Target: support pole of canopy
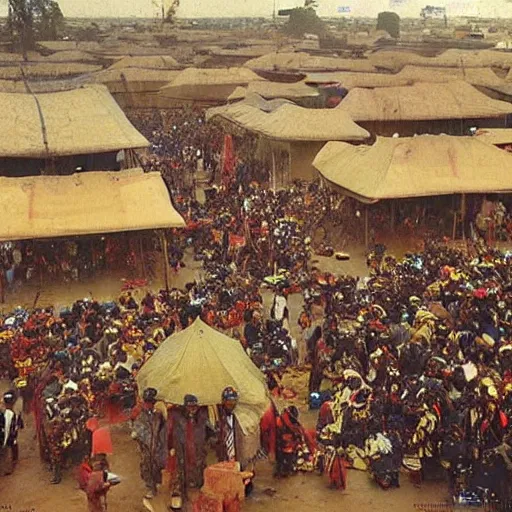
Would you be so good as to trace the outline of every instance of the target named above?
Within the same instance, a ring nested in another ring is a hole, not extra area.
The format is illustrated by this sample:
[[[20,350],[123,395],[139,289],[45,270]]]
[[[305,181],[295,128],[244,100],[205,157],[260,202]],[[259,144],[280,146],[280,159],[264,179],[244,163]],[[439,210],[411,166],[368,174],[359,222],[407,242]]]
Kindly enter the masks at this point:
[[[457,212],[455,208],[454,210],[453,223],[452,236],[452,240],[455,241],[456,235],[457,217]]]
[[[273,190],[276,190],[276,161],[274,151],[274,149],[273,146],[271,150],[272,154],[272,186]]]
[[[466,195],[462,193],[461,198],[461,215],[462,235],[462,239],[465,240],[465,228],[466,208]]]
[[[288,184],[286,185],[290,185],[292,181],[292,144],[290,141],[288,144]]]
[[[366,249],[368,249],[369,243],[369,227],[368,210],[369,210],[368,206],[365,206],[364,212],[364,216],[365,232],[364,230],[365,236],[365,245]]]
[[[146,279],[146,268],[144,260],[144,253],[142,236],[140,233],[138,239],[139,243],[140,261],[141,261],[142,275],[143,279]]]
[[[164,231],[162,230],[160,234],[162,248],[163,258],[165,286],[166,291],[169,291],[169,265],[168,252],[167,239]]]
[[[391,232],[393,233],[395,229],[395,202],[392,198],[390,201],[390,206],[391,210],[390,215],[390,224]]]

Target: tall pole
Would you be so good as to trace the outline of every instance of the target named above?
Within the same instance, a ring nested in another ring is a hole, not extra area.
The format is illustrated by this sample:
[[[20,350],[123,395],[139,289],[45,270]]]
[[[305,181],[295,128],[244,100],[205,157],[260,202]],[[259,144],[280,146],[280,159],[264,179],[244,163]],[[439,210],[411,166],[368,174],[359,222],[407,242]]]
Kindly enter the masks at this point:
[[[364,232],[365,238],[365,248],[368,249],[369,245],[369,225],[368,212],[369,208],[366,204],[364,214],[365,234]]]
[[[167,239],[165,233],[162,229],[161,234],[161,241],[164,263],[163,261],[164,267],[164,271],[165,285],[166,291],[169,291],[169,265],[168,252]]]

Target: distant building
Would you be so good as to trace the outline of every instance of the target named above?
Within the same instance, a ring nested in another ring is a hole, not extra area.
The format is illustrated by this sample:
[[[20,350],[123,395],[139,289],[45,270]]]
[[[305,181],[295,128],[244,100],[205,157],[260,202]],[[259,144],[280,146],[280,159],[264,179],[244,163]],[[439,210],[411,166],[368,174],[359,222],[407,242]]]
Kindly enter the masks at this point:
[[[428,5],[421,10],[420,16],[424,19],[444,19],[446,15],[446,8],[444,7],[440,7],[432,6]]]

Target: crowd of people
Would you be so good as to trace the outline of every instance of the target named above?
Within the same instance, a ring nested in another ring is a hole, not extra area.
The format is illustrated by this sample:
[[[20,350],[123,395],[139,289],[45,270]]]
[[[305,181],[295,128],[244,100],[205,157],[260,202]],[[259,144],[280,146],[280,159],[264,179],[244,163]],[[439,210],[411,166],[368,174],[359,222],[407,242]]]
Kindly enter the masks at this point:
[[[154,170],[160,172],[172,190],[189,191],[197,172],[202,170],[214,175],[219,169],[222,149],[223,135],[219,127],[205,121],[204,109],[183,108],[171,110],[139,109],[128,112],[128,117],[133,124],[151,143],[150,152],[144,157],[142,163],[146,171]]]
[[[298,470],[326,472],[333,487],[346,488],[346,466],[368,470],[382,488],[399,487],[399,475],[404,466],[416,486],[438,466],[446,468],[453,493],[458,496],[468,489],[489,489],[501,499],[509,499],[507,472],[511,469],[510,418],[512,411],[512,372],[510,256],[486,247],[474,259],[445,246],[430,244],[423,253],[409,254],[399,262],[378,245],[368,259],[370,277],[364,280],[327,274],[308,267],[293,291],[287,279],[274,283],[275,294],[269,318],[265,322],[260,287],[266,282],[248,273],[239,275],[227,265],[207,266],[202,280],[183,289],[146,295],[138,302],[130,292],[123,293],[116,304],[82,300],[58,314],[49,309],[28,312],[20,309],[4,319],[1,339],[3,376],[12,379],[26,403],[33,406],[42,457],[52,466],[52,482],[58,483],[67,459],[78,463],[91,448],[87,420],[94,416],[114,416],[137,405],[134,375],[167,336],[190,325],[197,316],[219,329],[231,329],[258,366],[267,373],[269,389],[280,394],[279,368],[311,366],[309,385],[310,408],[320,409],[315,440],[301,426],[297,407],[291,406],[261,423],[263,432],[274,441],[277,463],[275,476],[286,476]],[[298,318],[304,334],[300,340],[291,340],[286,295],[295,291],[304,294],[304,309]],[[183,406],[199,405],[189,396]],[[227,320],[231,307],[239,315]]]
[[[508,471],[512,468],[510,464],[511,364],[512,359],[510,293],[510,256],[489,248],[481,249],[474,258],[440,245],[428,244],[423,253],[408,254],[401,262],[392,257],[379,245],[369,257],[370,277],[363,282],[354,279],[312,274],[305,298],[305,309],[301,317],[307,345],[307,356],[312,364],[310,383],[311,400],[320,408],[317,426],[317,437],[321,467],[329,473],[333,487],[345,487],[340,461],[350,467],[369,470],[382,488],[398,487],[401,468],[406,468],[414,484],[418,485],[438,467],[446,468],[453,495],[468,501],[467,490],[487,489],[500,500],[509,500]],[[314,313],[318,307],[324,314]]]
[[[84,299],[63,310],[18,308],[2,318],[0,333],[0,377],[13,382],[0,415],[0,457],[8,459],[7,474],[18,461],[17,433],[23,426],[22,415],[14,411],[15,397],[23,397],[24,413],[33,412],[41,457],[51,468],[51,482],[58,484],[67,465],[78,465],[91,454],[92,436],[91,419],[104,418],[110,422],[129,421],[141,455],[141,475],[151,499],[166,472],[176,480],[169,482],[176,504],[187,497],[188,490],[202,486],[207,446],[214,446],[219,461],[239,461],[246,472],[247,493],[252,488],[254,457],[243,457],[242,435],[237,424],[238,391],[228,386],[220,396],[214,422],[195,395],[185,395],[183,403],[170,408],[157,403],[158,389],[136,389],[136,374],[167,337],[191,325],[196,317],[239,340],[247,354],[266,376],[272,406],[260,421],[262,453],[275,456],[275,476],[282,479],[300,471],[325,473],[331,488],[346,489],[348,468],[367,470],[382,489],[399,488],[401,474],[405,469],[416,486],[441,468],[446,472],[452,494],[463,503],[493,497],[504,502],[510,498],[509,473],[512,469],[512,257],[481,242],[471,256],[430,239],[423,250],[396,260],[378,243],[368,257],[369,277],[362,279],[325,273],[311,263],[315,251],[331,257],[335,250],[314,243],[314,235],[321,223],[343,208],[341,198],[316,184],[295,184],[276,192],[244,177],[253,160],[247,156],[238,158],[235,174],[221,187],[212,187],[202,203],[191,197],[180,177],[203,169],[214,174],[221,170],[222,130],[205,122],[202,111],[182,110],[129,113],[133,122],[152,142],[151,154],[144,161],[145,168],[161,171],[173,192],[173,202],[188,224],[170,235],[169,265],[178,273],[188,250],[202,265],[201,274],[184,287],[140,295],[125,290],[115,303]],[[310,409],[319,411],[315,431],[309,431],[300,424],[298,395],[282,385],[282,376],[290,367],[309,375],[307,398]],[[4,245],[1,255],[11,271],[26,277],[36,258],[29,243]],[[82,486],[99,511],[108,488],[102,476],[109,466],[102,457],[85,466],[94,478]],[[289,294],[302,294],[303,309],[295,319],[288,307]],[[54,253],[77,257],[77,245],[55,246]],[[270,313],[262,304],[266,289],[273,293]],[[302,335],[293,337],[292,322],[298,322]],[[115,254],[103,248],[97,254]]]

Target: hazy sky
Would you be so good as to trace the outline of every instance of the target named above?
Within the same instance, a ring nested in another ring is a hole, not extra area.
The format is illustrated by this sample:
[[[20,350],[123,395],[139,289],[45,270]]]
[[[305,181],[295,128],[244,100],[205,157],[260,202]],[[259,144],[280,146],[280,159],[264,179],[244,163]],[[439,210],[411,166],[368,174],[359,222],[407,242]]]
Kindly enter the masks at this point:
[[[318,12],[322,16],[337,16],[338,7],[350,7],[351,14],[347,16],[376,16],[381,10],[392,10],[403,16],[418,16],[421,9],[426,5],[445,6],[449,15],[495,16],[512,17],[512,3],[505,0],[318,0],[319,6]],[[65,15],[72,16],[108,17],[131,16],[150,17],[156,14],[157,10],[151,0],[58,0]],[[247,16],[271,16],[273,8],[273,0],[181,0],[181,5],[177,14],[182,17]],[[276,0],[277,8],[288,8],[303,4],[303,0]],[[6,6],[7,0],[0,0],[0,4]]]

